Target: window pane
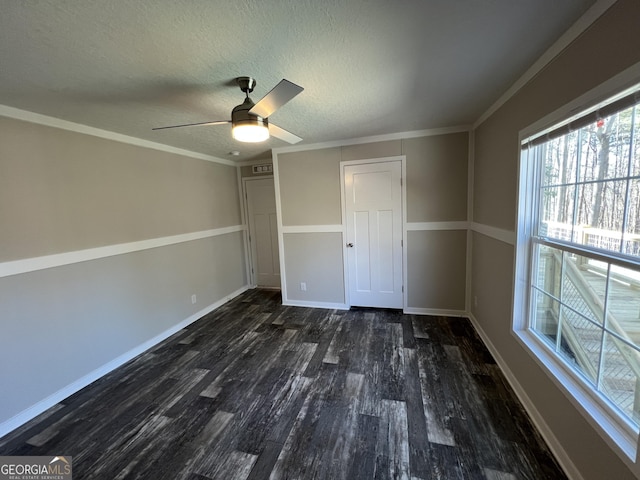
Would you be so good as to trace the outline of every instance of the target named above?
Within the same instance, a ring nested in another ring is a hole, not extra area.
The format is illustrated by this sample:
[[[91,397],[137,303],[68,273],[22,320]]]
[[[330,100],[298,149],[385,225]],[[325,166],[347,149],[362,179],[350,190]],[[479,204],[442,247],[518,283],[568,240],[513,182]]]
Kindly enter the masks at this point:
[[[627,222],[623,244],[623,252],[628,255],[640,257],[640,179],[632,179],[629,184],[629,196],[628,205]]]
[[[629,153],[632,125],[632,108],[598,121],[581,129],[583,141],[583,148],[581,152],[579,181],[584,182],[623,178],[628,176],[629,158]]]
[[[569,241],[571,241],[574,206],[575,186],[556,186],[541,188],[539,235],[545,237]]]
[[[583,127],[580,131],[580,157],[578,182],[585,182],[593,181],[598,179],[598,162],[602,143],[598,136],[597,123]]]
[[[609,276],[607,329],[615,332],[637,345],[640,346],[640,272],[612,265]]]
[[[638,366],[640,359],[640,354],[637,350],[618,340],[611,335],[605,334],[603,367],[600,390],[637,424],[640,417],[638,413],[640,406],[637,400],[638,394],[638,377],[640,373]]]
[[[604,314],[604,302],[606,286],[606,267],[603,276],[599,267],[586,257],[566,252],[564,256],[564,263],[562,285],[562,302],[586,317],[602,325]]]
[[[634,111],[634,143],[632,148],[633,154],[632,154],[630,174],[632,176],[640,176],[640,106],[636,105]]]
[[[564,185],[576,182],[576,175],[578,152],[577,143],[578,135],[576,131],[570,134],[547,142],[542,148],[543,162],[543,185]]]
[[[595,384],[597,379],[603,332],[601,328],[580,315],[563,306],[561,310],[561,333],[560,352],[567,361]]]
[[[532,324],[532,329],[538,333],[548,342],[552,349],[555,349],[558,327],[558,320],[560,305],[558,301],[543,293],[534,289],[533,291],[535,306],[534,318]]]
[[[560,298],[560,280],[561,270],[562,252],[557,249],[543,245],[538,245],[534,255],[536,256],[534,265],[537,266],[534,284],[537,288],[557,298]]]
[[[622,229],[623,224],[627,181],[608,181],[586,184],[578,187],[578,212],[573,241],[578,244],[611,251],[619,252],[621,247]]]

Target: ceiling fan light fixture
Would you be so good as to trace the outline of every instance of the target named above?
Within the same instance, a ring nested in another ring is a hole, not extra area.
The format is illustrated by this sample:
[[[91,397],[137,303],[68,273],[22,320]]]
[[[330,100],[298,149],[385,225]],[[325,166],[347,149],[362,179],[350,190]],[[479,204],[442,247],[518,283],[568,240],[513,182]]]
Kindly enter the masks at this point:
[[[240,123],[234,123],[232,129],[232,135],[235,140],[243,142],[256,143],[264,141],[269,138],[269,130],[267,125],[259,120],[253,121],[255,122],[243,121]]]
[[[253,101],[247,96],[243,104],[236,106],[232,111],[232,137],[238,141],[252,143],[258,143],[266,140],[270,137],[267,119],[249,112],[254,105]]]

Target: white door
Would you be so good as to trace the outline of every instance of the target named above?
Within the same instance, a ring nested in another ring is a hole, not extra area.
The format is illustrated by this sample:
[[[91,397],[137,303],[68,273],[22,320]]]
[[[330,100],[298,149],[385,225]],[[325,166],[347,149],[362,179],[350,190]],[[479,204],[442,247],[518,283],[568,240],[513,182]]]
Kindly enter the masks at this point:
[[[249,180],[245,181],[250,245],[251,251],[253,278],[256,285],[262,287],[280,288],[280,271],[278,241],[276,211],[274,182],[272,178],[260,178],[262,179]]]
[[[348,273],[348,286],[351,305],[390,308],[403,308],[402,278],[402,206],[401,161],[392,161],[369,164],[344,165],[344,186],[346,221],[346,257]]]

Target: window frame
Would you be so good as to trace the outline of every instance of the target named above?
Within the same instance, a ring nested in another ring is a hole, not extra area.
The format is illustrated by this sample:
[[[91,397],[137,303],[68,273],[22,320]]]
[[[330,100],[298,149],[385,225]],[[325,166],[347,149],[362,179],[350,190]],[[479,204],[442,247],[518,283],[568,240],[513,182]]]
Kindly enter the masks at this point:
[[[631,68],[590,91],[519,132],[518,141],[518,203],[516,211],[516,229],[514,286],[512,312],[512,333],[584,417],[600,434],[604,440],[618,452],[623,460],[635,462],[637,453],[640,428],[619,411],[618,407],[594,388],[542,339],[530,326],[534,305],[531,299],[532,293],[531,276],[536,244],[546,244],[555,248],[591,257],[597,255],[611,264],[640,266],[640,260],[609,251],[595,252],[593,248],[581,249],[572,243],[547,239],[543,242],[535,238],[539,217],[540,207],[537,194],[541,181],[541,169],[537,167],[539,160],[535,158],[538,148],[521,149],[530,139],[554,129],[558,125],[579,117],[586,111],[594,109],[628,89],[640,83],[640,63]]]

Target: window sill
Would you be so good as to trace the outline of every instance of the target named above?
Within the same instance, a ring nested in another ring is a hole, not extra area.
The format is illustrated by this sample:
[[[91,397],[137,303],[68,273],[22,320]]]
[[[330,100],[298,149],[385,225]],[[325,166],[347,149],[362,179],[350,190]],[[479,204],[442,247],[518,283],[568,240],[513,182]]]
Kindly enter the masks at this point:
[[[618,454],[623,460],[635,463],[639,436],[639,428],[620,415],[614,406],[577,375],[555,355],[541,339],[529,330],[514,330],[514,334],[533,358],[539,363],[554,382],[559,387],[593,427],[599,432],[601,436]]]

